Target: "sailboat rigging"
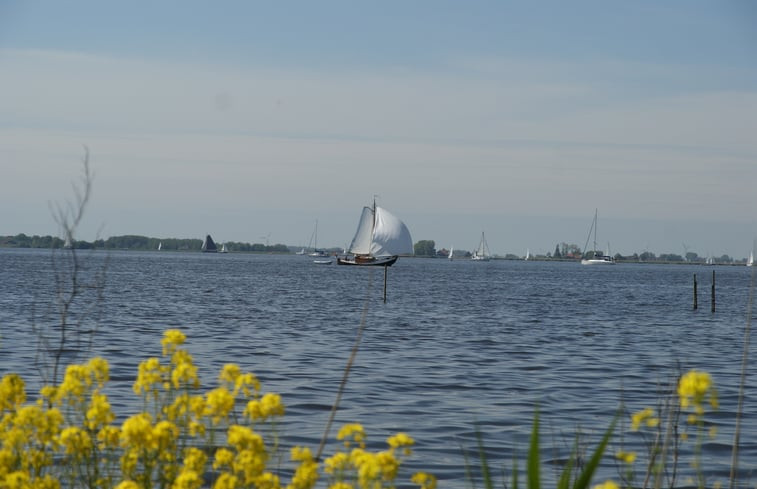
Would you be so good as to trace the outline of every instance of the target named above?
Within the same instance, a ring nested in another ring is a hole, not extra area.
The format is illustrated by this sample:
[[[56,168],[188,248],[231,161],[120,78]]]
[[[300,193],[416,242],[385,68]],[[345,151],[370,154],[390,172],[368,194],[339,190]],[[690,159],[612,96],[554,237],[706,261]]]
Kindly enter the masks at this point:
[[[484,231],[481,234],[481,239],[478,247],[473,253],[471,259],[475,261],[490,261],[490,254],[489,250],[488,245],[485,238]]]
[[[318,221],[316,219],[313,234],[311,238],[311,242],[313,242],[313,251],[308,256],[315,257],[324,257],[329,256],[325,250],[318,249],[317,244]]]
[[[337,263],[341,265],[376,266],[392,266],[402,254],[413,255],[413,247],[411,235],[406,225],[398,218],[382,207],[377,206],[374,198],[373,207],[363,207],[357,230],[349,247],[346,256],[337,258]]]
[[[587,237],[587,240],[583,250],[586,250],[593,229],[594,236],[593,245],[593,251],[590,253],[585,252],[586,257],[581,260],[581,264],[585,265],[602,264],[615,264],[614,259],[610,256],[609,251],[606,256],[601,250],[597,250],[597,243],[596,239],[597,233],[597,211],[595,208],[595,215]]]

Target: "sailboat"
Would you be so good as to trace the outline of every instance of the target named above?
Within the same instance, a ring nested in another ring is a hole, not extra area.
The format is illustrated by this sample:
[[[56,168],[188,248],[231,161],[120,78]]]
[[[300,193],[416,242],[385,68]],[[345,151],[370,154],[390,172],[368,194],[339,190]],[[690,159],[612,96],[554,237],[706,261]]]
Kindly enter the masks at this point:
[[[609,253],[605,255],[601,250],[597,250],[597,244],[596,240],[597,230],[597,211],[595,208],[595,215],[587,237],[587,240],[583,250],[585,250],[588,245],[588,241],[592,234],[592,229],[594,233],[594,238],[593,242],[594,246],[593,250],[590,255],[587,252],[587,257],[581,260],[581,265],[610,264],[615,264],[614,260]]]
[[[159,242],[157,249],[159,251],[163,250],[162,249],[162,242],[163,241]]]
[[[204,252],[210,252],[214,253],[218,251],[215,243],[210,235],[206,235],[205,241],[203,243],[201,247],[201,251]]]
[[[527,261],[529,260],[531,255],[530,254],[530,249],[527,249],[525,257],[526,262]]]
[[[223,243],[220,250],[219,249],[219,253],[228,253],[228,250],[225,243]]]
[[[374,199],[373,207],[363,207],[357,230],[349,247],[346,256],[337,258],[337,263],[341,265],[376,266],[391,266],[396,262],[400,254],[413,255],[413,247],[411,235],[405,224],[398,218],[385,209],[376,205]]]
[[[490,254],[487,242],[486,243],[484,232],[481,232],[481,239],[478,247],[473,253],[471,259],[475,261],[490,261]]]
[[[319,250],[317,246],[317,236],[318,222],[316,219],[313,235],[311,239],[313,243],[313,251],[308,256],[315,257],[324,257],[329,256],[325,250]]]
[[[454,251],[454,247],[451,247],[449,252],[448,254],[448,258],[449,260],[453,260]]]
[[[753,266],[754,262],[754,255],[753,251],[751,252],[750,253],[748,260],[747,258],[746,266]]]

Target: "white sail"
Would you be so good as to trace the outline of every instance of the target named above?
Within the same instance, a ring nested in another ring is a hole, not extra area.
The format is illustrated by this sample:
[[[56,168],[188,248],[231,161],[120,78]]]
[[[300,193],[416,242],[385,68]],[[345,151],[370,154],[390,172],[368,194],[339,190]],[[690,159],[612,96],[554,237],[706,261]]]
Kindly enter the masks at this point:
[[[750,252],[750,254],[746,264],[746,266],[753,266],[754,262],[754,253],[752,252]]]
[[[371,255],[376,257],[397,255],[404,254],[413,254],[413,248],[412,239],[409,231],[405,224],[398,218],[386,210],[377,206],[371,246]]]
[[[373,210],[368,207],[364,207],[361,216],[357,230],[348,250],[350,254],[363,255],[370,255],[373,224]]]
[[[484,233],[482,231],[481,239],[480,243],[477,249],[474,251],[471,259],[478,261],[489,261],[490,257],[489,249],[485,239]]]
[[[454,247],[451,247],[448,255],[448,259],[451,260],[453,259],[454,251]]]

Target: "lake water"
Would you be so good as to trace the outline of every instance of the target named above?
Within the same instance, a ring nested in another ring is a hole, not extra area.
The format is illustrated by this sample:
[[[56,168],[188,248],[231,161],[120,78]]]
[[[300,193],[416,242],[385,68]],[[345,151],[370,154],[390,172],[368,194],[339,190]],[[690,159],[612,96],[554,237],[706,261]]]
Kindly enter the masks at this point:
[[[484,263],[461,260],[401,259],[388,270],[387,303],[382,301],[383,269],[318,265],[305,256],[102,251],[79,254],[90,272],[107,261],[106,284],[93,351],[111,362],[112,378],[108,392],[119,415],[131,407],[131,387],[139,360],[160,354],[160,339],[165,328],[183,329],[205,385],[211,385],[223,363],[233,362],[260,377],[265,391],[280,392],[287,407],[283,439],[317,448],[365,310],[365,329],[332,432],[346,422],[361,422],[377,447],[388,435],[404,430],[416,439],[415,452],[403,472],[426,470],[438,476],[441,488],[468,487],[463,450],[475,451],[475,425],[482,433],[497,487],[516,457],[522,468],[536,406],[540,410],[545,481],[555,477],[551,467],[566,459],[576,433],[581,433],[587,446],[593,448],[622,402],[630,412],[659,404],[659,387],[679,372],[694,368],[711,372],[719,392],[720,410],[706,419],[720,431],[703,446],[708,485],[728,478],[751,275],[751,268],[639,264],[593,267],[564,262],[489,261]],[[0,373],[17,372],[29,380],[37,377],[33,323],[45,324],[44,311],[55,290],[51,251],[4,249],[0,251]],[[757,386],[754,360],[749,363],[741,442],[741,487],[754,487],[757,475]],[[621,433],[627,449],[645,450],[639,435],[630,432],[627,421],[617,432],[595,482],[619,476],[611,454],[618,450]],[[710,312],[712,271],[716,271],[716,313]],[[699,280],[699,309],[692,310],[694,274]],[[682,474],[677,485],[683,488],[688,482]],[[691,473],[685,462],[680,472]]]

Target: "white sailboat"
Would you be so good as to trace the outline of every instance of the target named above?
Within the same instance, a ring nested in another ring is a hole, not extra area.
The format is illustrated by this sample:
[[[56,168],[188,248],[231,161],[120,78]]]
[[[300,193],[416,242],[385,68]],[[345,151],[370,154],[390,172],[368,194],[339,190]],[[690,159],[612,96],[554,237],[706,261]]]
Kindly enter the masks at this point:
[[[454,247],[451,247],[448,254],[448,258],[449,260],[453,260],[454,251]]]
[[[471,259],[475,261],[489,261],[491,256],[489,250],[488,245],[485,238],[484,232],[482,232],[480,242],[478,247],[473,253]]]
[[[594,234],[593,246],[593,251],[589,253],[586,253],[586,257],[581,260],[581,265],[611,264],[609,265],[615,264],[615,261],[609,253],[605,254],[602,251],[597,249],[596,234],[597,236],[597,211],[595,208],[595,215],[587,237],[587,240],[583,250],[585,250],[588,245],[588,241],[592,234],[592,229]]]
[[[225,244],[226,243],[223,243],[220,250],[219,249],[219,253],[228,253],[228,250]]]
[[[753,266],[754,262],[754,251],[750,252],[749,258],[747,259],[746,266],[750,266],[749,267]]]
[[[163,250],[162,249],[162,242],[163,241],[159,242],[157,249],[159,251]]]
[[[373,207],[364,207],[362,212],[357,230],[345,256],[337,258],[337,263],[341,265],[376,266],[392,266],[401,254],[412,255],[413,251],[412,239],[409,230],[401,220],[383,208],[376,205],[374,200]]]
[[[318,220],[315,221],[315,226],[313,234],[311,241],[313,242],[313,251],[308,256],[315,257],[324,257],[329,256],[325,250],[319,250],[317,246],[317,240]]]
[[[525,256],[525,260],[527,261],[529,260],[531,255],[530,254],[530,249],[527,249],[526,255]]]

